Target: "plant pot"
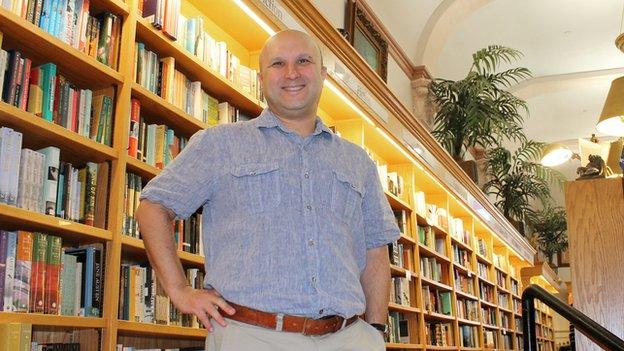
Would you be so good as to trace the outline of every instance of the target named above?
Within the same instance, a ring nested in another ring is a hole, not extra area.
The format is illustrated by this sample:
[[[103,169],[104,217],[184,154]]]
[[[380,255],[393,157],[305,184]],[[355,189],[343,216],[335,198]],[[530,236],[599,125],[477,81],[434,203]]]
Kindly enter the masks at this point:
[[[457,161],[459,165],[475,184],[479,184],[478,179],[479,181],[478,170],[478,169],[476,161],[472,160],[462,161],[464,160],[459,160]]]

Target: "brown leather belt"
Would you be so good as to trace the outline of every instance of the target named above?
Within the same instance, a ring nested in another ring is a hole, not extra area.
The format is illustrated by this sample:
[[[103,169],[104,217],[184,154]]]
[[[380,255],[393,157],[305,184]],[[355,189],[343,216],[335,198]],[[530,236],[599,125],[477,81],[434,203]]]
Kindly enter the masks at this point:
[[[338,331],[356,321],[358,317],[357,315],[346,319],[339,316],[334,316],[329,318],[315,319],[296,316],[272,313],[262,311],[235,304],[228,301],[228,304],[232,306],[236,311],[234,315],[230,315],[224,314],[224,317],[237,321],[248,324],[274,330],[287,332],[298,333],[305,335],[322,335]]]

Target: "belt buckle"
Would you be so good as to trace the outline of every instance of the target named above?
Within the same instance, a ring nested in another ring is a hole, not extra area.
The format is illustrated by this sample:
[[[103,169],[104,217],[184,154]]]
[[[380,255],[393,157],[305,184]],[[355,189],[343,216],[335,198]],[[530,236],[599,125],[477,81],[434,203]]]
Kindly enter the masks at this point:
[[[275,330],[281,332],[283,329],[283,324],[284,314],[280,313],[279,312],[276,316],[276,325]]]

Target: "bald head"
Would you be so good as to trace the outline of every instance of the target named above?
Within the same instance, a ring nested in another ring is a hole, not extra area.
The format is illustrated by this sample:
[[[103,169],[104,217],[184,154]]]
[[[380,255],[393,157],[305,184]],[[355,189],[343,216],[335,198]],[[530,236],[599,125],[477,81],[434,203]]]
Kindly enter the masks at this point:
[[[315,61],[320,63],[321,67],[323,63],[322,53],[319,46],[316,43],[311,36],[304,32],[292,29],[288,29],[279,32],[270,37],[265,43],[260,53],[259,59],[260,69],[260,73],[266,68],[270,59],[269,55],[280,48],[278,47],[294,42],[300,43],[310,47],[311,51],[310,53]]]

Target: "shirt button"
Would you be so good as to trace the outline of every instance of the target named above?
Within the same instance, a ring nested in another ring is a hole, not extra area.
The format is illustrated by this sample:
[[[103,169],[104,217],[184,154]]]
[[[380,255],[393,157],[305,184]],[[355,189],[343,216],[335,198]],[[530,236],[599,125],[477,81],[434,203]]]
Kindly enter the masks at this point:
[[[307,204],[306,209],[311,210],[312,208],[309,204],[308,206]]]
[[[319,315],[322,315],[324,311],[324,309],[320,309],[319,311]]]
[[[257,174],[255,173],[257,172],[254,171],[250,172],[251,177],[252,176],[255,176]]]
[[[312,247],[316,244],[315,243],[314,240],[310,239],[308,242],[309,246]]]
[[[316,283],[317,279],[316,276],[312,276],[311,280],[312,280],[313,283]]]
[[[309,174],[307,173],[305,173],[304,176],[307,180],[309,178]]]

